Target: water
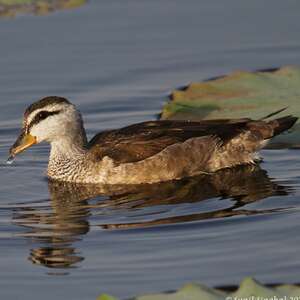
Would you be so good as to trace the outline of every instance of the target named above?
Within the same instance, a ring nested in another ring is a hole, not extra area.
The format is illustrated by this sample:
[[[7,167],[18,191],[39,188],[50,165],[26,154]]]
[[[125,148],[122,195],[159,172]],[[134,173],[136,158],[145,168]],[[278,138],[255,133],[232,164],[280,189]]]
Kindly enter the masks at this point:
[[[299,23],[298,13],[300,5],[297,1],[258,1],[244,2],[232,0],[223,3],[215,1],[125,1],[103,1],[97,0],[77,10],[61,12],[41,17],[23,16],[13,20],[1,20],[0,33],[0,85],[0,161],[1,184],[0,189],[0,299],[95,299],[100,293],[105,292],[124,297],[142,293],[174,289],[189,281],[197,281],[213,286],[238,283],[244,276],[254,276],[265,283],[298,281],[300,261],[299,214],[299,152],[295,150],[266,150],[262,152],[264,159],[260,169],[250,170],[246,168],[214,175],[152,186],[136,187],[129,191],[120,186],[116,192],[104,186],[98,191],[91,188],[55,184],[47,181],[44,175],[49,149],[47,145],[38,145],[18,157],[13,165],[7,165],[8,150],[18,134],[22,113],[28,104],[47,95],[60,95],[68,98],[78,106],[83,114],[89,138],[98,131],[156,118],[170,91],[191,81],[206,79],[238,69],[251,70],[298,63],[300,58]]]
[[[6,162],[8,165],[12,164],[14,161],[15,157],[13,156],[9,156]]]

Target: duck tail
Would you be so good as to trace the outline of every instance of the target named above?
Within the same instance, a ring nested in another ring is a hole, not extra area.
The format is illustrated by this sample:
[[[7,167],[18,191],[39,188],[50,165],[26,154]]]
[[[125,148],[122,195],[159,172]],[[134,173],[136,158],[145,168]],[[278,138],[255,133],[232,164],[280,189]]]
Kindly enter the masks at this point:
[[[265,116],[259,119],[260,121],[265,120],[284,111],[289,107],[287,106],[285,107],[280,109]]]
[[[298,118],[291,115],[287,116],[272,120],[267,123],[273,128],[273,136],[279,135],[280,134],[285,131],[289,129],[295,124],[298,119]]]

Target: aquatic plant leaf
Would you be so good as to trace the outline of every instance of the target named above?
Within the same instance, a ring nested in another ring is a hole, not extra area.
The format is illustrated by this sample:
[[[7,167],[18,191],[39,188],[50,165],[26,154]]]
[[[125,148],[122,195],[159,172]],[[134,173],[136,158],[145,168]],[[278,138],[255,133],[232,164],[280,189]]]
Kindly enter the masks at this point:
[[[29,13],[37,15],[44,15],[56,10],[65,9],[69,9],[81,6],[87,2],[87,0],[0,0],[0,17],[13,17],[19,14]]]
[[[287,109],[279,114],[278,117],[290,114],[300,117],[300,67],[288,66],[279,69],[253,72],[246,72],[238,71],[225,76],[202,82],[196,83],[192,83],[182,90],[177,90],[173,91],[170,97],[170,101],[164,106],[161,116],[162,119],[185,119],[196,120],[226,118],[240,118],[247,117],[255,119],[261,118],[273,112],[281,109],[287,106]],[[293,128],[290,133],[280,135],[271,141],[270,147],[282,148],[287,147],[300,147],[300,125],[298,122]]]
[[[104,294],[100,296],[96,299],[99,300],[118,300],[118,299],[109,295],[105,294]]]
[[[218,300],[225,299],[226,295],[220,291],[206,287],[203,285],[192,283],[184,286],[176,292],[172,293],[158,294],[148,295],[137,297],[136,300],[180,300],[184,299],[189,300]]]
[[[261,284],[251,277],[246,277],[240,284],[238,290],[233,293],[229,294],[233,300],[235,296],[237,299],[244,298],[250,298],[251,296],[258,297],[262,297],[268,299],[294,299],[293,297],[300,297],[300,287],[296,285],[280,285],[273,287],[269,287]]]
[[[294,297],[299,297],[300,293],[300,287],[295,285],[282,285],[274,287],[266,286],[258,282],[254,278],[248,277],[241,282],[239,287],[233,292],[225,292],[226,288],[222,289],[217,289],[209,288],[205,286],[200,284],[194,283],[187,284],[177,291],[168,293],[151,294],[147,295],[139,296],[131,300],[183,300],[181,299],[190,300],[223,300],[246,299],[250,299],[252,297],[268,299],[291,299]],[[118,299],[112,298],[99,298],[96,300],[116,300]]]

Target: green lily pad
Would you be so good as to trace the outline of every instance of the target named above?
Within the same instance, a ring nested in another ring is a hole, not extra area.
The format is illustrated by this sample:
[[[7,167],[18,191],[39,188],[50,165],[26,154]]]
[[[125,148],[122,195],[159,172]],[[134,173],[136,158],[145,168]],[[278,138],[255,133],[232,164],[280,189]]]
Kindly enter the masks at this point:
[[[131,300],[201,300],[223,300],[246,299],[299,299],[294,297],[300,297],[300,287],[295,285],[281,285],[273,287],[265,286],[258,282],[252,278],[248,277],[243,280],[238,288],[233,292],[226,292],[225,289],[213,289],[200,284],[194,283],[187,284],[177,291],[169,293],[150,294],[137,297]],[[115,298],[101,298],[101,297],[96,300],[118,300]]]
[[[236,71],[229,75],[202,82],[192,83],[182,90],[177,90],[173,91],[170,97],[170,101],[164,106],[161,116],[162,119],[183,119],[196,120],[226,118],[240,118],[247,117],[255,119],[261,118],[273,112],[286,107],[288,108],[277,117],[290,114],[300,117],[300,67],[288,66],[277,69],[253,72]],[[300,125],[297,123],[291,131],[291,133],[281,135],[272,140],[269,147],[300,147]]]
[[[87,0],[0,0],[0,17],[13,17],[19,14],[29,13],[31,14],[42,15],[47,14],[53,11],[63,9],[69,9],[81,6],[87,2]]]
[[[99,300],[118,300],[118,299],[109,295],[105,294],[104,294],[100,296],[96,299]]]

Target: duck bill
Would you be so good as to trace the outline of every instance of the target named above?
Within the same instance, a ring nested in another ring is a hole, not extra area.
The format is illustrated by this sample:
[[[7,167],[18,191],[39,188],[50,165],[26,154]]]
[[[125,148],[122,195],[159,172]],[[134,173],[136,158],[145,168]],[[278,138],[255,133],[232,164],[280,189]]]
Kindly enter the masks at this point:
[[[13,157],[22,152],[33,145],[37,143],[36,139],[37,138],[29,134],[22,132],[13,145],[10,149],[10,156]]]

